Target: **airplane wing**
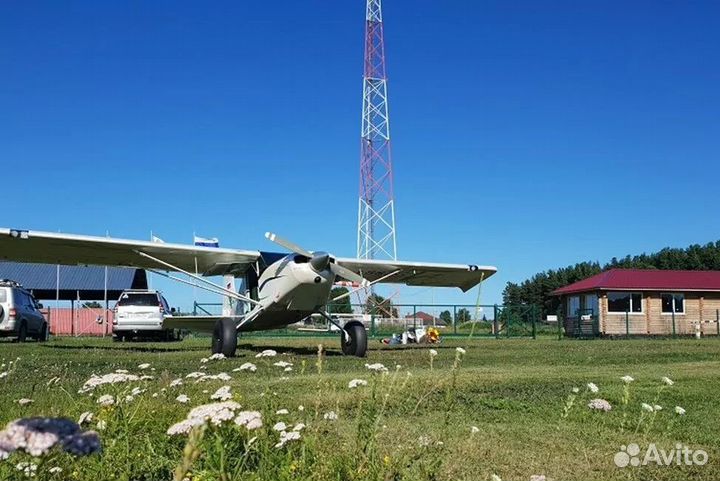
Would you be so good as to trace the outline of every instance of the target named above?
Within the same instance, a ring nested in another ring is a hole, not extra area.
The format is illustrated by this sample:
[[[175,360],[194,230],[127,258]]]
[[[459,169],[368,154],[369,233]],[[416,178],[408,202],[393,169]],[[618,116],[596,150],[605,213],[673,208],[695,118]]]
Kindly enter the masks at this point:
[[[339,258],[335,261],[340,265],[360,275],[370,281],[374,281],[395,271],[399,271],[381,282],[388,283],[398,283],[410,286],[457,287],[466,292],[495,273],[497,269],[491,266],[425,263],[384,260],[372,260]]]
[[[242,275],[250,265],[260,258],[260,252],[153,242],[37,231],[0,228],[0,259],[14,261],[51,264],[119,266],[151,269],[174,270],[140,254],[144,253],[186,271],[207,276],[229,274]]]

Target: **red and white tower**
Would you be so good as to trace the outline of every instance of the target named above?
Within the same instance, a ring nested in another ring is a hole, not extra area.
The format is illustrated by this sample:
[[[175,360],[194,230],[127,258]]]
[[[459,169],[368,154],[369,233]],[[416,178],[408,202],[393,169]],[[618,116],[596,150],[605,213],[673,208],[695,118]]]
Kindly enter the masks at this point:
[[[381,0],[367,0],[366,15],[364,63],[363,96],[361,131],[360,184],[358,215],[357,244],[357,257],[363,259],[397,259],[393,179],[385,54]]]

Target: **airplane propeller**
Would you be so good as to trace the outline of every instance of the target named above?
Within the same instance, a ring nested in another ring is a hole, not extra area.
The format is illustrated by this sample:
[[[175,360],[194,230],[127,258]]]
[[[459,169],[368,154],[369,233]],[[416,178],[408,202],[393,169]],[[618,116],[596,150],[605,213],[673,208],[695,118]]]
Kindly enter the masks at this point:
[[[329,253],[321,251],[311,252],[290,241],[270,232],[266,232],[265,237],[269,240],[295,253],[308,258],[310,263],[314,270],[319,271],[329,268],[335,275],[364,286],[370,284],[370,282],[353,271],[337,264],[334,259]]]

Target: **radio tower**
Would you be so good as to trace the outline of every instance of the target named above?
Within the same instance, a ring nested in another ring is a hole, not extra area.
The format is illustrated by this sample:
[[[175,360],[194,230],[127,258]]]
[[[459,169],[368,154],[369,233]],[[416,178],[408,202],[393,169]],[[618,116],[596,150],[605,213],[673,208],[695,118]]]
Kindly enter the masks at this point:
[[[367,0],[365,34],[363,96],[361,131],[360,182],[359,195],[357,241],[357,257],[363,259],[397,259],[393,181],[385,56],[381,0]]]

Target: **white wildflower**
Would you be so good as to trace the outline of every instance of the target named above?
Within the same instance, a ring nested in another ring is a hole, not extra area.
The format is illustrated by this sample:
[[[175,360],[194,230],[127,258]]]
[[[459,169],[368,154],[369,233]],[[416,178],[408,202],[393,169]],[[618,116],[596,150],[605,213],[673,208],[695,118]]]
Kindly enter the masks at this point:
[[[286,424],[283,422],[279,422],[275,424],[272,429],[276,431],[285,431],[287,428]]]
[[[285,415],[289,414],[289,410],[284,408],[282,409],[277,410],[275,414],[278,415]]]
[[[546,481],[546,476],[544,475],[531,475],[530,480],[531,481]]]
[[[257,368],[258,367],[254,364],[249,362],[247,362],[243,364],[238,368],[233,369],[234,372],[245,371],[256,372]]]
[[[573,387],[572,390],[573,393],[575,394],[579,393],[580,389],[577,387]]]
[[[114,404],[115,404],[115,399],[112,395],[107,394],[100,396],[96,402],[102,406],[110,406]]]
[[[352,389],[356,388],[360,386],[367,386],[368,384],[369,383],[365,380],[361,379],[352,379],[348,384],[348,388]]]
[[[49,473],[54,474],[58,474],[62,472],[62,468],[56,466],[49,469]]]
[[[686,410],[683,408],[679,406],[675,406],[675,408],[674,409],[676,414],[681,415],[681,416],[686,414]]]
[[[232,398],[232,393],[230,392],[231,388],[227,384],[217,390],[215,393],[211,395],[211,399],[216,400],[226,401]]]
[[[202,425],[208,422],[214,425],[220,425],[235,418],[235,411],[241,407],[239,403],[232,401],[216,402],[195,407],[190,411],[185,420],[175,424],[169,428],[167,432],[169,435],[186,434],[190,432],[194,427]]]
[[[471,431],[471,435],[473,435],[479,432],[480,430],[479,428],[475,426],[471,426],[470,433]]]
[[[271,349],[267,349],[259,353],[255,356],[256,358],[267,357],[273,357],[277,355],[277,352]]]
[[[176,401],[180,403],[187,403],[191,400],[190,399],[187,395],[183,394],[180,395],[176,397]]]
[[[132,389],[131,394],[133,396],[137,396],[147,391],[145,390],[147,389],[142,389],[138,387],[136,387]]]
[[[494,474],[491,477],[491,481],[502,481],[502,480],[498,475]]]
[[[138,364],[138,369],[143,370],[150,368],[151,364],[149,363],[143,363],[139,365]]]
[[[661,379],[663,383],[669,386],[670,386],[674,385],[674,381],[672,380],[668,377],[664,377]]]
[[[181,378],[177,378],[170,382],[169,386],[171,387],[175,387],[179,386],[183,384],[183,380]]]
[[[338,414],[333,411],[332,411],[325,413],[324,416],[323,416],[325,420],[334,421],[338,419]]]
[[[273,365],[278,367],[285,368],[293,365],[294,364],[284,361],[280,361],[273,363]]]
[[[24,475],[28,477],[35,477],[37,469],[37,464],[29,462],[21,462],[16,465],[16,470],[23,472]]]
[[[116,372],[101,376],[93,375],[85,383],[78,393],[86,393],[92,391],[99,386],[109,384],[116,384],[121,383],[141,380],[141,378],[135,375],[129,374],[122,372]]]
[[[437,350],[433,349],[430,349],[429,352],[430,356],[433,357],[437,356],[438,354]]]
[[[293,368],[289,366],[284,368],[284,372],[289,372],[293,370]]]
[[[30,404],[34,402],[34,400],[27,398],[22,398],[17,401],[20,406],[25,406]]]
[[[8,374],[8,372],[4,371],[6,372],[0,372],[0,379],[5,378]]]
[[[122,369],[117,369],[115,372],[115,373],[120,374],[128,374],[129,372],[128,370]]]
[[[226,356],[224,354],[220,353],[215,353],[209,357],[209,360],[225,360],[226,358]]]
[[[606,411],[604,412],[611,411],[612,407],[609,402],[603,399],[592,399],[588,404],[588,408],[595,410]]]
[[[202,372],[191,372],[184,377],[189,378],[200,378],[204,376],[206,374]]]
[[[662,410],[663,409],[661,405],[659,405],[655,404],[654,406],[653,404],[653,410],[656,412],[658,412]]]
[[[78,421],[78,424],[81,425],[88,423],[89,423],[93,420],[94,416],[92,412],[86,411],[81,414]]]
[[[653,406],[649,404],[645,403],[642,403],[641,405],[641,409],[647,412],[652,413],[654,410]]]
[[[283,430],[280,434],[280,441],[274,446],[277,448],[284,446],[287,442],[300,439],[301,437],[300,433],[296,431],[287,432]]]
[[[96,429],[99,431],[102,431],[106,429],[107,425],[106,421],[104,420],[99,420],[96,425]]]
[[[599,389],[597,385],[591,382],[587,384],[587,387],[590,392],[595,393],[599,392]]]
[[[243,426],[250,430],[254,430],[262,427],[262,416],[260,412],[256,411],[241,411],[237,416],[234,421],[238,426]]]
[[[305,409],[306,408],[302,405],[299,405],[298,407],[298,411],[303,412]]]
[[[427,436],[421,436],[418,438],[418,442],[420,446],[429,446],[431,442],[430,438]]]
[[[462,355],[466,354],[466,350],[465,349],[461,347],[457,347],[456,350],[456,352]]]
[[[624,375],[626,376],[621,377],[621,380],[626,384],[630,384],[628,383],[634,382],[635,379],[632,377],[628,375]]]
[[[209,362],[209,359],[207,358],[202,358],[201,357],[200,362],[204,364]]]
[[[132,403],[130,402],[134,401],[134,396],[130,395],[127,395],[124,400],[126,404],[127,403]]]
[[[307,426],[303,423],[298,423],[293,427],[293,431],[301,431]]]
[[[388,370],[384,365],[380,363],[376,363],[370,364],[366,363],[365,366],[368,369],[372,371],[379,372],[388,372]]]

